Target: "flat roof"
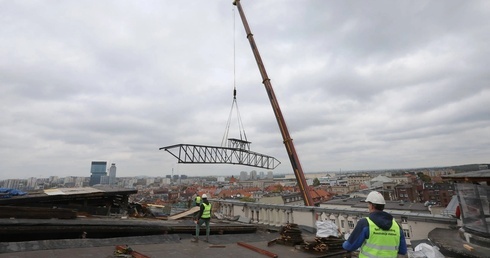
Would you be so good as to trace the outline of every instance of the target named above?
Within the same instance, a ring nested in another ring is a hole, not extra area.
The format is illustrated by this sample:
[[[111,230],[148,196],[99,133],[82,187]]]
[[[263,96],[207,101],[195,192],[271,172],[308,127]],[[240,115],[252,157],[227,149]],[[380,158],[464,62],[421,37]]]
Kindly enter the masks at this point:
[[[459,173],[451,175],[443,175],[440,177],[446,180],[465,181],[490,181],[490,168],[486,170],[473,171],[469,172]]]
[[[98,239],[69,239],[3,243],[0,253],[0,258],[7,257],[27,258],[36,257],[68,257],[72,258],[93,257],[112,257],[116,245],[127,245],[133,250],[150,257],[211,257],[232,257],[236,258],[267,257],[246,247],[238,245],[237,242],[243,242],[252,246],[269,252],[275,254],[279,257],[306,258],[329,254],[327,253],[310,253],[303,250],[299,250],[291,246],[277,244],[268,246],[268,242],[280,237],[279,232],[271,232],[262,231],[252,234],[236,234],[210,235],[208,243],[201,241],[205,238],[201,236],[200,241],[196,243],[191,242],[192,234],[174,234],[118,238]],[[305,241],[314,242],[315,235],[303,231],[302,236]],[[333,258],[346,256],[344,250],[343,255],[333,256],[328,256]]]
[[[41,190],[29,192],[25,195],[19,196],[13,196],[9,198],[0,198],[0,205],[19,205],[23,204],[56,201],[70,199],[76,199],[78,200],[88,198],[92,198],[113,197],[117,196],[126,195],[136,194],[139,190],[131,189],[116,188],[102,187],[85,187],[81,188],[60,188]]]

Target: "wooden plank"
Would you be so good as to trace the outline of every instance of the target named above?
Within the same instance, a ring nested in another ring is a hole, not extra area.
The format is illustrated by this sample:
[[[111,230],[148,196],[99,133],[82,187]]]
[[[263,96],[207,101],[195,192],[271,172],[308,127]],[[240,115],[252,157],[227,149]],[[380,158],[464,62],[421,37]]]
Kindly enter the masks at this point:
[[[473,247],[467,244],[463,244],[463,247],[468,250],[471,251],[475,250],[474,249]]]
[[[218,245],[212,244],[208,246],[210,247],[208,248],[226,248],[226,246],[224,245]]]
[[[127,246],[119,245],[117,246],[116,247],[116,251],[117,251],[122,254],[128,254],[132,256],[134,258],[151,258],[148,256],[133,250],[129,247]]]
[[[181,218],[194,213],[200,210],[200,207],[198,206],[196,206],[186,211],[179,213],[173,215],[168,217],[168,219],[173,220]]]
[[[269,257],[276,258],[278,257],[278,255],[274,253],[268,251],[257,247],[246,243],[244,242],[237,242],[237,245],[239,245],[243,247],[247,248],[254,251],[265,255]]]

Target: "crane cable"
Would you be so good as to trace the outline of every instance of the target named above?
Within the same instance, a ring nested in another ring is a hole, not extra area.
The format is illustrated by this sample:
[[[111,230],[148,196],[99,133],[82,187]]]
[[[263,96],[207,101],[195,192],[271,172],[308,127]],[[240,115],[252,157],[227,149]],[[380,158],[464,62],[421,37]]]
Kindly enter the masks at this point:
[[[223,137],[222,139],[221,146],[224,147],[226,146],[226,142],[228,138],[233,112],[234,108],[236,107],[237,118],[238,128],[240,136],[240,140],[247,141],[247,139],[245,131],[238,107],[236,96],[237,91],[236,88],[236,27],[235,8],[233,8],[233,89],[233,99],[231,108]]]

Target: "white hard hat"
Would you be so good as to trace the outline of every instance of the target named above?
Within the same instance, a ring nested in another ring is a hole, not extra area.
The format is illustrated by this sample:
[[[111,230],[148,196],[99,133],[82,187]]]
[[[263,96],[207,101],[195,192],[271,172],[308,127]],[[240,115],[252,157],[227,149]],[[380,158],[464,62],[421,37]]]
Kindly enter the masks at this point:
[[[202,196],[203,200],[205,198],[207,198],[207,196],[208,195],[204,194]]]
[[[386,204],[385,200],[383,196],[380,192],[374,191],[373,191],[369,193],[365,201],[366,202],[370,202],[374,204],[380,204],[384,205]]]

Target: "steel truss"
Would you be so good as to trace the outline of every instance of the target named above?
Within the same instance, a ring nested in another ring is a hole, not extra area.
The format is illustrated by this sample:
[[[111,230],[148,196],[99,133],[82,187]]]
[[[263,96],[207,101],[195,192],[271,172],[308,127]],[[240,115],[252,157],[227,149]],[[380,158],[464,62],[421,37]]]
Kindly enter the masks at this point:
[[[236,164],[268,169],[275,169],[280,163],[280,161],[273,157],[251,151],[246,148],[241,148],[223,147],[186,144],[178,144],[159,148],[159,150],[165,150],[178,159],[178,163],[207,164]],[[178,149],[173,152],[170,149]]]

